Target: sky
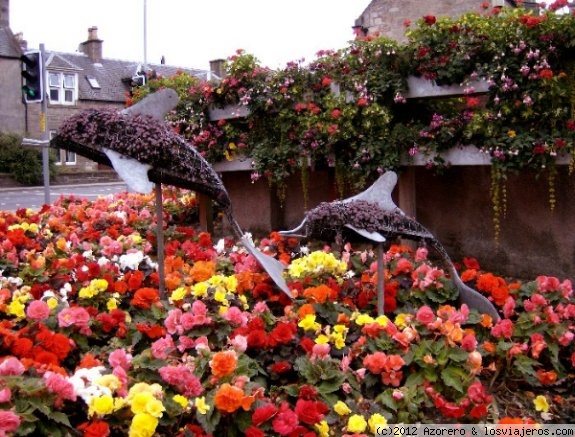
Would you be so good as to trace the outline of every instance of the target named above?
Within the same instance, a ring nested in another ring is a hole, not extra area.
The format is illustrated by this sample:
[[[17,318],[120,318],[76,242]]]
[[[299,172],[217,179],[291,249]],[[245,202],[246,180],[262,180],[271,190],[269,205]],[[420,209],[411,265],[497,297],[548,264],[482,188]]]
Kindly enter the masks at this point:
[[[10,3],[10,27],[14,33],[22,32],[30,50],[44,43],[45,50],[72,53],[77,51],[79,44],[88,38],[88,27],[98,27],[98,36],[103,42],[103,56],[107,58],[156,63],[164,56],[168,65],[208,70],[210,60],[226,59],[240,49],[256,57],[261,65],[275,69],[284,67],[287,62],[301,60],[312,61],[319,50],[346,48],[354,37],[352,26],[372,0],[285,0],[281,2],[271,0],[13,0]]]

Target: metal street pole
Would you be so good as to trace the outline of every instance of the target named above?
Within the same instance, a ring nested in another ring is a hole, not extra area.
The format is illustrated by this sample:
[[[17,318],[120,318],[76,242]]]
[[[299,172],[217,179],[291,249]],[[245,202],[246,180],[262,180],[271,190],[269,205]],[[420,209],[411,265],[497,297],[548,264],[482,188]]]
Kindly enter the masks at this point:
[[[49,160],[49,144],[50,136],[47,124],[47,89],[45,53],[44,43],[39,44],[40,53],[42,78],[41,77],[42,85],[42,94],[40,124],[42,135],[42,160],[43,174],[44,196],[44,204],[50,204],[50,183]]]

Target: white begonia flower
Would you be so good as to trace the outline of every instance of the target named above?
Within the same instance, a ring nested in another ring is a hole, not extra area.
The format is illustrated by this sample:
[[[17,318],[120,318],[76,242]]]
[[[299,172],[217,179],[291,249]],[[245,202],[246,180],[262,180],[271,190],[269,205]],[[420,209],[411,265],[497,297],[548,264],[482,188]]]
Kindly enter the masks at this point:
[[[216,245],[214,245],[214,248],[218,254],[220,254],[224,252],[225,248],[225,240],[223,239],[219,239]]]
[[[119,261],[120,267],[122,270],[129,269],[133,270],[137,270],[140,264],[144,259],[144,254],[140,251],[130,253],[126,254],[120,256]]]

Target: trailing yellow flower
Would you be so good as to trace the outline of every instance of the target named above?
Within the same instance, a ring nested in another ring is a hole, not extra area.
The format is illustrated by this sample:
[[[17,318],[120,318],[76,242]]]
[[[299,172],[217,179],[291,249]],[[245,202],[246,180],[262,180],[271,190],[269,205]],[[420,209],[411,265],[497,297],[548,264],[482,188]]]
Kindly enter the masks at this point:
[[[341,416],[347,415],[351,413],[351,409],[342,401],[340,400],[335,403],[333,408],[336,413]]]
[[[541,412],[546,414],[549,410],[549,405],[545,396],[541,395],[538,395],[534,400],[533,402],[536,410]]]
[[[180,405],[183,408],[181,409],[186,409],[188,405],[189,402],[187,398],[179,394],[177,394],[172,397],[173,401]]]
[[[200,414],[205,415],[211,408],[206,402],[205,397],[204,396],[196,398],[194,404]]]
[[[315,424],[314,427],[315,428],[317,432],[319,437],[329,437],[329,426],[327,422],[328,421],[323,420],[320,422]]]

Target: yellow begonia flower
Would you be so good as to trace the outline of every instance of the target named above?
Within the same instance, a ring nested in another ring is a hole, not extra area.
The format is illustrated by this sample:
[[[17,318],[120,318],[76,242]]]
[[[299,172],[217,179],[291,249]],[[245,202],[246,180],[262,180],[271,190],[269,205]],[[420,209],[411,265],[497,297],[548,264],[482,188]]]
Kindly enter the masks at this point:
[[[117,309],[118,305],[118,300],[115,298],[109,298],[106,305],[108,311],[113,311],[111,310]]]
[[[343,335],[339,334],[332,334],[331,339],[334,345],[338,350],[344,348],[345,346],[345,339]]]
[[[364,417],[360,415],[356,414],[351,416],[350,416],[348,420],[347,427],[348,432],[358,433],[362,433],[367,427],[367,423]]]
[[[25,305],[17,299],[15,299],[11,301],[11,302],[8,306],[7,310],[7,314],[12,315],[18,318],[24,318],[25,316]]]
[[[96,384],[100,386],[105,387],[113,391],[117,390],[122,387],[122,383],[121,382],[117,376],[112,374],[107,374],[96,380]]]
[[[351,409],[342,401],[341,400],[335,403],[333,408],[336,413],[341,416],[347,415],[351,413]]]
[[[152,393],[148,391],[144,391],[134,395],[131,401],[131,411],[135,414],[147,412],[147,404],[155,399]]]
[[[355,323],[360,326],[373,323],[374,321],[373,317],[367,314],[359,314],[355,320]]]
[[[222,287],[218,287],[214,293],[214,300],[225,305],[227,303],[227,299],[226,298],[227,294],[226,290]]]
[[[211,407],[206,403],[205,398],[204,396],[196,398],[194,404],[200,414],[204,415],[209,411]]]
[[[201,282],[193,285],[192,290],[193,296],[199,298],[208,296],[207,295],[208,290],[210,285],[206,282]]]
[[[324,344],[329,343],[329,339],[326,335],[322,334],[321,334],[316,337],[315,342],[317,344]]]
[[[94,288],[99,292],[106,291],[108,287],[109,284],[108,283],[105,279],[96,279],[91,281],[91,286],[93,283]]]
[[[187,292],[186,288],[182,287],[178,287],[172,292],[170,297],[172,301],[180,301],[184,299],[187,294]]]
[[[58,305],[58,301],[56,298],[52,297],[50,297],[46,302],[48,306],[51,310],[57,307]]]
[[[549,411],[549,405],[545,396],[542,395],[538,395],[534,400],[533,402],[536,409],[536,410],[541,412],[546,413]]]
[[[378,316],[375,321],[381,326],[384,327],[389,323],[389,319],[384,315],[380,315],[382,316]]]
[[[369,429],[370,427],[370,432],[375,434],[377,430],[377,426],[383,426],[387,425],[387,421],[385,417],[378,413],[376,413],[372,415],[368,421]]]
[[[98,397],[94,397],[90,400],[89,411],[88,413],[90,417],[95,414],[102,415],[111,414],[114,410],[114,398],[110,395],[103,395]]]
[[[181,395],[177,394],[172,397],[173,401],[180,405],[183,408],[181,409],[186,409],[186,406],[187,408],[189,402],[187,398]]]
[[[320,422],[315,424],[314,426],[317,432],[319,437],[329,437],[329,426],[327,422],[328,421],[323,420]]]
[[[148,402],[145,406],[146,410],[147,413],[155,417],[159,418],[163,416],[163,412],[166,411],[165,407],[161,401],[155,398],[154,398]]]
[[[408,321],[407,323],[408,318],[410,315],[408,314],[402,313],[397,315],[394,322],[398,329],[405,329],[408,325]]]
[[[131,424],[129,431],[129,437],[152,437],[155,433],[156,428],[159,422],[157,418],[149,414],[145,413],[139,413],[134,415]]]
[[[316,315],[314,314],[307,314],[298,324],[298,326],[302,328],[306,331],[316,331],[319,329],[321,329],[321,325],[315,321]]]

